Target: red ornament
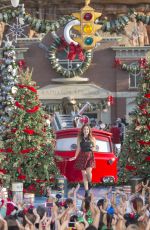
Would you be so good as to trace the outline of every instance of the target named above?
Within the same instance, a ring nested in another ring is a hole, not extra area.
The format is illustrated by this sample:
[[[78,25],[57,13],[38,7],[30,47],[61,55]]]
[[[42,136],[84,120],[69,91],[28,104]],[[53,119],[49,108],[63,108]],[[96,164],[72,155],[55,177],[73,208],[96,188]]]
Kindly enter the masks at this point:
[[[140,110],[144,109],[146,106],[146,104],[143,104],[139,105]]]
[[[150,130],[150,125],[147,125],[148,130]]]
[[[26,178],[27,177],[23,174],[20,174],[18,177],[19,180],[25,180]]]
[[[142,113],[143,115],[147,115],[148,113],[146,109],[142,109]]]
[[[20,166],[17,170],[18,173],[21,174],[21,168]]]
[[[16,128],[12,128],[11,131],[13,133],[14,133],[18,130]]]
[[[150,145],[150,141],[146,141],[140,140],[137,142],[141,145]]]
[[[148,156],[145,158],[145,162],[146,161],[150,162],[150,156]]]
[[[22,154],[31,153],[29,152],[34,152],[35,150],[35,148],[30,148],[22,150],[21,151],[20,153]]]
[[[135,166],[130,165],[126,165],[126,169],[129,171],[133,171],[137,169]]]
[[[4,152],[8,153],[12,153],[13,152],[12,148],[8,148],[4,150],[6,151]]]
[[[0,169],[0,174],[6,174],[8,172],[4,169]]]
[[[31,91],[35,93],[37,93],[37,90],[32,86],[27,86],[27,88]]]
[[[0,149],[1,154],[2,153],[5,152],[5,149]]]
[[[21,88],[26,88],[35,93],[37,93],[37,90],[32,86],[25,85],[21,84],[17,84],[18,87]]]
[[[35,184],[31,184],[28,188],[27,190],[30,191],[36,191],[36,189]]]
[[[16,100],[15,104],[17,107],[24,110],[24,106],[22,105],[17,101]]]
[[[30,135],[32,135],[36,132],[34,130],[26,128],[26,129],[23,130],[24,132]]]
[[[107,102],[108,106],[111,106],[114,102],[113,95],[112,97],[111,95],[107,97]]]
[[[26,112],[31,113],[37,112],[39,110],[39,106],[36,106],[31,109],[27,109]]]
[[[145,97],[150,99],[150,93],[148,93],[144,95]]]
[[[42,183],[48,181],[46,180],[36,179],[37,184],[38,183]]]

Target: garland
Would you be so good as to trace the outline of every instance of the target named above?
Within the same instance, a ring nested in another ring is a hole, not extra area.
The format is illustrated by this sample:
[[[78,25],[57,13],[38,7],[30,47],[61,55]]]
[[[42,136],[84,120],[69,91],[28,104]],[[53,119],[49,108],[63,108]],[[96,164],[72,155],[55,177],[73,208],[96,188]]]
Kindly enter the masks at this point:
[[[125,15],[121,16],[116,19],[110,20],[111,21],[103,20],[98,20],[97,24],[101,24],[102,26],[102,31],[104,32],[117,33],[121,32],[128,23],[130,21],[130,17],[128,15]]]
[[[74,68],[76,69],[71,69],[71,70],[63,68],[60,64],[57,58],[57,52],[62,49],[64,49],[66,48],[66,44],[64,44],[62,39],[58,38],[57,38],[51,46],[49,52],[49,59],[53,69],[59,74],[63,77],[70,78],[72,78],[76,76],[80,76],[84,74],[85,72],[89,67],[91,63],[92,59],[92,52],[90,51],[83,51],[84,59],[84,60],[79,67]],[[62,46],[63,43],[63,48]]]
[[[62,17],[56,21],[54,22],[47,20],[41,20],[31,16],[31,15],[26,13],[22,13],[21,10],[8,10],[8,11],[0,13],[0,22],[4,22],[7,23],[12,20],[12,19],[21,15],[26,23],[30,25],[32,29],[39,33],[46,33],[49,31],[56,31],[61,27],[65,26],[68,22],[75,19],[75,17],[68,15]],[[127,15],[120,16],[116,19],[115,19],[108,21],[107,19],[103,20],[99,19],[97,20],[97,24],[101,24],[102,26],[102,30],[105,32],[110,32],[112,33],[117,32],[117,33],[123,30],[130,20],[130,15],[134,13],[135,15],[135,13],[134,9],[130,9]],[[136,14],[136,17],[137,21],[141,21],[145,24],[149,25],[150,23],[150,16],[138,14]]]
[[[27,86],[22,84],[18,84],[16,85],[20,88],[26,88],[35,93],[37,93],[37,90],[32,86]]]
[[[19,16],[23,17],[25,23],[29,24],[31,28],[32,29],[39,33],[47,33],[49,31],[56,31],[61,27],[62,27],[68,23],[70,21],[76,18],[72,17],[74,16],[69,16],[67,15],[62,17],[56,21],[54,22],[47,20],[42,20],[35,18],[30,15],[25,13],[23,15],[22,12],[19,10],[8,10],[8,11],[0,13],[0,22],[8,23],[10,21],[14,18]]]
[[[138,72],[143,69],[147,67],[147,60],[145,58],[141,58],[139,59],[137,64],[133,66],[131,66],[131,64],[122,63],[120,59],[118,58],[116,58],[114,62],[114,66],[115,68],[119,66],[119,68],[120,66],[122,70],[127,71],[131,73],[135,73],[136,71]]]
[[[39,109],[39,105],[33,107],[33,108],[25,110],[24,106],[22,105],[17,101],[16,100],[15,104],[17,107],[21,109],[26,111],[28,113],[33,113],[38,111]]]

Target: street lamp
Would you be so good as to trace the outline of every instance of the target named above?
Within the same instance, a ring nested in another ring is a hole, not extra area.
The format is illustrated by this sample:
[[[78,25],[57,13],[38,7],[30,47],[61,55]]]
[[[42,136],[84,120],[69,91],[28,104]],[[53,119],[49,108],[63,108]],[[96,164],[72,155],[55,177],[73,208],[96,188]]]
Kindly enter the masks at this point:
[[[19,0],[11,0],[11,3],[13,7],[17,7],[19,4]]]

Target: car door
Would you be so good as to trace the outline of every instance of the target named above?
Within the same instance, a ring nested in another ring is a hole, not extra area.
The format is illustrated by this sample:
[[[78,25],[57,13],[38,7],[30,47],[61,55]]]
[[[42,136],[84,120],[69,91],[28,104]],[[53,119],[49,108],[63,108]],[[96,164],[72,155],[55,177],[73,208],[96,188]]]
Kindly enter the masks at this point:
[[[82,176],[81,171],[78,170],[74,167],[75,161],[68,161],[69,159],[70,158],[74,156],[75,154],[76,149],[77,145],[77,136],[66,136],[58,138],[57,139],[55,149],[55,156],[58,160],[56,162],[57,165],[60,170],[61,174],[67,177],[68,181],[71,182],[81,182],[82,180]],[[59,157],[61,157],[60,161],[59,158]]]
[[[103,182],[103,177],[104,179],[107,175],[108,176],[114,177],[114,181],[116,180],[117,174],[117,159],[113,151],[112,150],[111,140],[110,137],[104,136],[100,136],[100,135],[95,137],[96,141],[96,149],[94,152],[94,156],[96,164],[96,168],[93,169],[92,174],[93,179],[92,177],[93,182],[98,183]]]

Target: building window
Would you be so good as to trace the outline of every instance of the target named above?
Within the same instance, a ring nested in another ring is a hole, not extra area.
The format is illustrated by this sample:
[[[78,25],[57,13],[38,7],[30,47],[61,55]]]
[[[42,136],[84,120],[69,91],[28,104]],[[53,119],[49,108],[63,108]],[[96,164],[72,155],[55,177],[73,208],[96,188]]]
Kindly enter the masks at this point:
[[[142,76],[142,71],[138,69],[137,68],[138,64],[136,61],[135,63],[131,63],[130,67],[132,68],[132,72],[129,73],[129,88],[137,88],[139,83],[139,81]]]

